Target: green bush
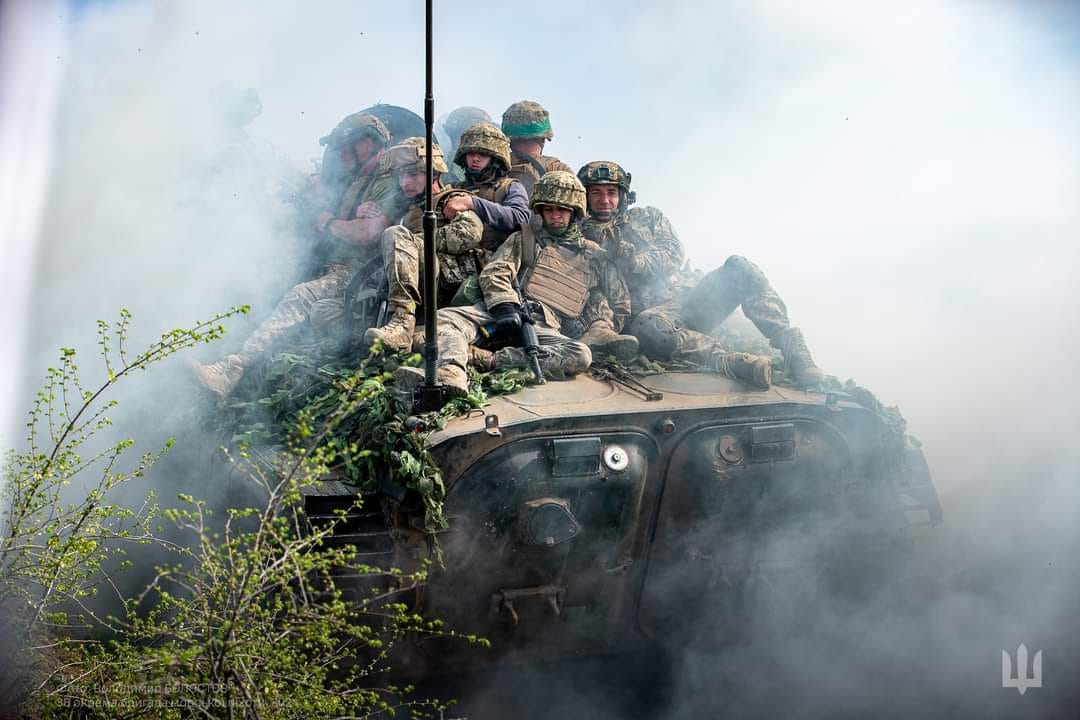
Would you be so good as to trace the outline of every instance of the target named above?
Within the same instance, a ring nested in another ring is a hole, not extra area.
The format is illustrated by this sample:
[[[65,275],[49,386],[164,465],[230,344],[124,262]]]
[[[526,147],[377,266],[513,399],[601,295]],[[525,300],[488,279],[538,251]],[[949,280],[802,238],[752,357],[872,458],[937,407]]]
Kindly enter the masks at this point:
[[[265,501],[255,507],[226,509],[218,519],[204,501],[181,494],[179,507],[161,510],[152,494],[136,509],[114,501],[117,488],[143,477],[172,444],[138,459],[128,470],[119,469],[134,440],[121,439],[84,458],[85,449],[102,440],[117,401],[106,399],[106,390],[125,377],[189,347],[221,338],[225,319],[248,310],[242,306],[185,329],[172,330],[132,359],[124,346],[131,315],[123,310],[117,324],[98,323],[106,377],[91,391],[81,384],[74,349],[62,349],[59,367],[51,368],[28,418],[28,450],[7,454],[0,547],[0,600],[5,633],[19,642],[17,700],[25,717],[141,718],[234,717],[267,718],[378,717],[407,706],[414,717],[441,713],[446,705],[410,696],[411,688],[386,684],[394,661],[393,647],[409,634],[454,636],[485,645],[483,639],[460,635],[412,612],[399,598],[426,579],[426,570],[408,573],[358,563],[355,548],[326,542],[344,515],[313,528],[303,514],[303,490],[321,479],[342,450],[332,441],[339,425],[367,400],[362,382],[279,452],[266,456],[242,445],[228,455],[233,467],[258,488]],[[131,566],[125,554],[132,544],[159,546],[174,557],[138,595],[123,597],[116,578]],[[335,584],[335,572],[343,568],[378,581],[368,596],[347,599]],[[120,612],[104,615],[90,599],[105,587],[120,596]]]

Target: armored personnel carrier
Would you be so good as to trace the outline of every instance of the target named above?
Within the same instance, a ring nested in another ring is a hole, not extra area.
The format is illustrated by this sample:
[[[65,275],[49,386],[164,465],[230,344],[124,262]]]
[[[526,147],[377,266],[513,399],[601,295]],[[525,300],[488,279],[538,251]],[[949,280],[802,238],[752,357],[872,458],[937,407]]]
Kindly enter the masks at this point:
[[[778,386],[760,391],[713,373],[669,372],[638,376],[614,367],[601,367],[569,381],[550,382],[492,399],[486,406],[449,421],[428,437],[430,453],[440,467],[446,490],[444,513],[448,528],[433,537],[425,531],[425,509],[419,498],[389,484],[356,510],[354,488],[332,481],[305,499],[311,521],[348,516],[335,527],[335,542],[355,544],[365,564],[410,569],[434,559],[427,582],[404,598],[416,610],[492,640],[491,652],[469,652],[437,642],[406,643],[404,668],[419,675],[444,669],[464,670],[481,663],[552,660],[588,653],[611,653],[698,641],[730,642],[757,616],[789,617],[815,593],[817,583],[845,583],[847,567],[889,569],[880,559],[912,525],[940,523],[941,511],[923,455],[869,393],[814,393]],[[425,382],[416,398],[427,411],[438,407],[436,312],[434,303],[424,303]],[[436,267],[433,153],[427,153],[423,267]],[[431,0],[426,0],[425,148],[432,145],[434,115]],[[364,594],[371,576],[342,574],[338,585]],[[435,274],[426,274],[422,297],[438,298]],[[371,312],[362,311],[363,324],[372,325]]]
[[[675,372],[638,376],[602,371],[493,398],[488,406],[452,420],[430,436],[431,450],[445,476],[448,529],[437,536],[443,562],[408,600],[420,611],[493,640],[491,652],[459,654],[452,647],[430,642],[411,646],[408,666],[420,674],[441,668],[463,669],[480,662],[539,661],[592,652],[604,653],[704,639],[724,643],[740,635],[751,615],[782,614],[807,604],[819,584],[856,562],[883,569],[879,558],[916,525],[941,522],[941,510],[923,455],[877,411],[842,393],[805,392],[779,385],[760,391],[712,373]],[[357,544],[366,563],[410,568],[431,553],[419,529],[424,512],[407,496],[372,498],[339,527],[337,541]],[[306,498],[313,520],[350,506],[356,497],[347,485],[327,483],[323,494]]]

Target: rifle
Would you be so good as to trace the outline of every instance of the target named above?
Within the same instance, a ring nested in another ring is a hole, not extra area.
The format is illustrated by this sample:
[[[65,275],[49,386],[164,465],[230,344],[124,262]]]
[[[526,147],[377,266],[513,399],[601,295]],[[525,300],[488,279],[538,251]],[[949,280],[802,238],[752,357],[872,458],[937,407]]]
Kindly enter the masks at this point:
[[[388,285],[381,255],[379,255],[359,264],[355,274],[344,294],[345,302],[345,314],[352,351],[362,355],[362,340],[367,329],[373,327],[379,327],[386,323],[388,312],[387,302],[388,292]]]
[[[528,359],[528,363],[537,384],[545,384],[546,382],[539,364],[539,341],[532,315],[533,304],[524,293],[516,276],[512,280],[512,286],[519,298],[520,333],[518,344],[524,351]],[[483,337],[490,338],[498,333],[497,323],[493,322],[480,327],[480,331]]]

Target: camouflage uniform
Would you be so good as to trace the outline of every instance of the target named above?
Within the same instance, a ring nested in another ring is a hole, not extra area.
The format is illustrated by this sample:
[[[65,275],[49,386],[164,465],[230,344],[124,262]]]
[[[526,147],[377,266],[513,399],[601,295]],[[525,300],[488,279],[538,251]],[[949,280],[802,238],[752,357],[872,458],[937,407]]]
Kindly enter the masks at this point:
[[[345,291],[355,275],[358,263],[374,250],[339,241],[325,271],[320,277],[292,287],[272,312],[243,343],[239,352],[206,366],[193,362],[188,364],[197,381],[212,391],[223,396],[229,393],[242,376],[246,368],[275,345],[287,334],[307,319],[319,326],[343,316]],[[369,205],[386,217],[398,217],[402,211],[403,198],[389,171],[383,167],[382,151],[356,170],[352,179],[340,197],[334,215],[338,219],[352,219],[362,205]],[[334,149],[359,141],[365,134],[375,138],[383,145],[389,140],[389,133],[379,119],[369,115],[357,114],[346,117],[324,141]]]
[[[324,157],[318,172],[318,205],[320,210],[326,209],[343,219],[351,218],[359,203],[358,199],[363,193],[363,185],[357,185],[357,181],[370,180],[379,173],[381,156],[375,157],[363,166],[346,173],[339,156],[340,149],[361,139],[366,135],[377,136],[383,149],[390,144],[390,132],[384,123],[373,115],[361,112],[348,115],[329,133],[319,139],[320,145],[325,146]]]
[[[421,301],[420,280],[423,269],[423,245],[422,228],[424,195],[420,194],[399,224],[384,231],[381,246],[388,285],[387,308],[390,319],[381,327],[367,329],[365,340],[370,344],[378,340],[388,349],[403,351],[410,347],[415,326],[415,311]],[[478,274],[487,258],[482,244],[483,225],[475,212],[468,210],[459,213],[447,223],[441,210],[447,201],[456,195],[468,194],[451,188],[439,191],[433,197],[436,220],[435,242],[438,262],[439,296],[435,301],[439,306],[448,303],[462,282],[471,275]],[[424,138],[411,138],[388,150],[386,166],[394,173],[423,172],[426,162]],[[440,149],[433,144],[433,172],[444,173],[447,168]]]
[[[630,175],[614,162],[598,161],[583,166],[578,174],[584,185],[612,184],[620,186],[620,207],[612,219],[604,221],[591,217],[583,223],[583,233],[614,256],[631,290],[633,309],[626,331],[640,339],[642,351],[652,357],[685,361],[708,366],[722,366],[725,350],[716,338],[708,335],[739,306],[768,340],[783,353],[786,363],[800,381],[819,382],[822,378],[805,347],[800,330],[790,327],[786,306],[757,266],[740,256],[730,256],[722,266],[709,273],[695,286],[693,275],[681,271],[685,258],[682,244],[665,216],[655,207],[628,208],[635,198],[629,190]]]
[[[531,101],[520,101],[511,105],[502,115],[501,129],[512,142],[521,139],[534,139],[542,142],[553,139],[554,135],[548,111],[538,103]],[[540,155],[538,159],[512,150],[509,175],[522,183],[530,195],[536,182],[546,173],[557,170],[573,172],[572,168],[554,156]]]
[[[512,285],[515,278],[521,277],[524,291],[537,306],[533,316],[541,348],[540,365],[545,374],[558,378],[580,373],[591,365],[592,355],[587,346],[561,334],[558,329],[565,320],[580,319],[587,322],[602,318],[610,322],[613,317],[608,293],[626,292],[617,269],[604,259],[593,254],[594,245],[584,239],[576,221],[561,235],[554,234],[536,218],[524,229],[511,235],[498,249],[480,275],[479,282],[485,300],[470,307],[443,308],[438,314],[439,377],[453,393],[461,394],[467,390],[466,365],[470,358],[470,345],[482,337],[481,328],[498,322],[499,307],[520,306],[520,298]],[[534,209],[543,204],[570,207],[579,219],[584,211],[584,191],[571,173],[557,172],[549,175],[538,185],[531,204]],[[489,356],[486,367],[525,366],[528,358],[522,348],[504,347]],[[550,281],[558,272],[541,275],[541,267],[552,268],[543,260],[545,249],[567,260],[567,291]],[[416,386],[422,379],[422,374],[412,368],[402,368],[394,374],[401,382]],[[568,315],[570,304],[580,309],[577,316]],[[571,277],[580,280],[581,285],[571,288]]]
[[[438,265],[439,305],[448,304],[462,282],[468,277],[479,273],[488,257],[482,246],[483,225],[474,211],[463,211],[447,222],[440,211],[448,199],[464,192],[448,187],[433,195],[437,221],[435,236]],[[389,287],[388,310],[392,313],[402,310],[413,312],[421,303],[420,280],[423,269],[423,195],[419,201],[412,206],[400,224],[387,229],[382,235],[382,251]]]

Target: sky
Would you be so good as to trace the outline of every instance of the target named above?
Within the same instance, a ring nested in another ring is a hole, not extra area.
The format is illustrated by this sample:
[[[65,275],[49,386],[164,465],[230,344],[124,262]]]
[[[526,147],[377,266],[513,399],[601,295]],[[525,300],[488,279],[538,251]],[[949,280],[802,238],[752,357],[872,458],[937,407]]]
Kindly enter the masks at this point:
[[[735,253],[764,269],[825,372],[860,382],[903,411],[912,433],[923,440],[959,545],[982,543],[1001,521],[1022,549],[1076,541],[1062,514],[1075,506],[1078,387],[1070,373],[1080,347],[1077,287],[1080,256],[1080,5],[1064,2],[578,2],[555,0],[538,7],[435,2],[435,115],[476,104],[497,118],[510,102],[532,98],[548,107],[556,135],[548,150],[574,167],[595,159],[616,160],[632,173],[639,204],[662,208],[697,266],[708,271]],[[59,344],[93,348],[93,321],[129,306],[145,336],[243,301],[265,313],[281,290],[267,275],[278,249],[267,241],[275,225],[250,178],[199,181],[221,141],[211,129],[208,93],[223,82],[258,89],[265,110],[248,128],[271,165],[308,173],[321,151],[316,141],[348,113],[379,101],[423,109],[423,4],[356,2],[192,2],[3,2],[0,29],[0,271],[6,352],[0,360],[0,446],[17,444],[21,407]]]
[[[1080,153],[1072,120],[1080,100],[1075,10],[1067,4],[915,3],[871,6],[859,3],[653,4],[555,2],[522,22],[508,7],[469,12],[436,6],[436,115],[462,104],[480,105],[495,117],[514,99],[539,99],[551,112],[556,135],[548,150],[576,167],[591,159],[615,159],[632,172],[640,203],[664,209],[699,267],[710,270],[731,254],[744,254],[763,268],[804,330],[821,365],[840,377],[854,377],[918,414],[903,375],[916,348],[970,360],[991,336],[1025,336],[1002,344],[1009,373],[1031,374],[1017,348],[1036,339],[1053,353],[1066,352],[1076,312],[1066,293],[1075,263]],[[4,3],[5,12],[34,18],[33,32],[12,32],[16,43],[5,43],[5,143],[12,143],[20,174],[7,198],[24,238],[45,222],[44,232],[67,233],[50,211],[37,211],[51,196],[41,186],[50,166],[62,185],[68,160],[101,186],[97,197],[72,189],[90,213],[106,206],[129,215],[128,228],[110,228],[110,238],[161,220],[123,204],[144,200],[129,184],[157,184],[167,192],[183,182],[174,166],[209,148],[199,133],[209,90],[223,82],[259,89],[265,111],[249,128],[299,169],[309,170],[321,137],[346,113],[379,100],[421,110],[423,73],[422,4],[306,3],[75,3]],[[27,297],[26,278],[36,276],[38,289],[71,272],[51,272],[48,241],[37,243],[37,270],[17,272],[30,258],[9,236],[7,269],[17,294]],[[140,290],[115,286],[102,292],[101,313],[141,299]],[[165,231],[140,237],[135,260],[143,267],[142,251],[171,259]],[[92,241],[75,254],[84,271],[96,267]],[[20,119],[51,107],[61,109],[55,117],[31,124]],[[66,158],[52,165],[58,147]]]

